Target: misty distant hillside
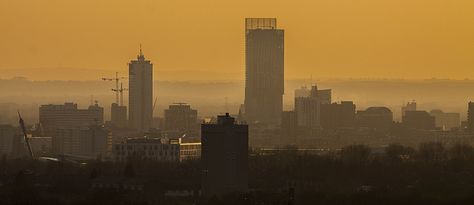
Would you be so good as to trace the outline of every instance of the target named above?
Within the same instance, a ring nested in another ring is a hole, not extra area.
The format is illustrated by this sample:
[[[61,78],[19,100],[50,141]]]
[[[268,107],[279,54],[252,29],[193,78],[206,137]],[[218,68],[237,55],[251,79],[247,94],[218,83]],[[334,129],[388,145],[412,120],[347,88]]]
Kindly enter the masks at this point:
[[[393,110],[396,120],[400,115],[400,106],[410,100],[417,100],[420,109],[440,109],[451,112],[460,112],[462,117],[466,116],[467,102],[474,98],[474,80],[391,80],[369,79],[326,79],[317,81],[319,89],[331,88],[333,92],[333,101],[350,100],[354,101],[359,109],[364,109],[369,106],[386,106]],[[106,118],[108,118],[110,105],[115,99],[111,88],[115,85],[112,81],[32,81],[21,78],[0,80],[0,123],[16,123],[16,109],[20,108],[27,118],[31,121],[37,121],[38,106],[42,104],[55,103],[62,103],[66,101],[78,103],[80,107],[87,107],[93,99],[106,108]],[[198,109],[200,116],[209,116],[226,112],[237,113],[239,105],[244,101],[244,81],[221,81],[217,82],[195,81],[155,81],[154,94],[158,98],[157,105],[154,112],[155,116],[161,116],[168,104],[175,102],[186,102],[191,104],[193,108]],[[286,110],[291,109],[293,105],[294,89],[298,88],[305,84],[309,86],[308,80],[291,80],[286,82],[284,101]],[[128,93],[125,93],[124,100],[127,104]],[[226,97],[228,109],[226,111]]]

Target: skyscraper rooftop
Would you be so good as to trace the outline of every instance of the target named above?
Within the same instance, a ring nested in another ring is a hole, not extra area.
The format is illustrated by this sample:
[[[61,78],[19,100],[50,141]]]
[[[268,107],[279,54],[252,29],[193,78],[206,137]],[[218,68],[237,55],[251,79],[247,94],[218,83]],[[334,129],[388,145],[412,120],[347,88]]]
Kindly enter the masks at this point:
[[[247,18],[245,19],[246,25],[246,30],[261,29],[276,29],[277,27],[277,23],[276,18]]]

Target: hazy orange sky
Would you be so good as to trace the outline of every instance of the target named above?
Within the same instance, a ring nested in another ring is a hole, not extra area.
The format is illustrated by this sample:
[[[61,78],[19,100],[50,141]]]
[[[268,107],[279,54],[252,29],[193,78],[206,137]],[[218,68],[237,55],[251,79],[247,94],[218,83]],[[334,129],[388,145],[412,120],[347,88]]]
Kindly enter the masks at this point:
[[[287,79],[317,77],[326,77],[445,78],[474,78],[474,0],[243,0],[237,1],[221,0],[8,0],[0,0],[0,79],[15,76],[26,76],[31,79],[96,79],[101,75],[119,71],[125,74],[128,60],[136,57],[141,42],[146,57],[151,59],[155,66],[155,80],[236,80],[244,78],[244,17],[278,17],[278,26],[285,29],[285,74]]]

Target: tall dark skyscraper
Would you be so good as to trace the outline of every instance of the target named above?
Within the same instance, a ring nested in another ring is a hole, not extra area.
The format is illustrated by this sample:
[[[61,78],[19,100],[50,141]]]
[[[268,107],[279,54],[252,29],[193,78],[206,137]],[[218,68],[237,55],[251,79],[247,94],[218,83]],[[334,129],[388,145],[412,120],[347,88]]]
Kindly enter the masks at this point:
[[[218,117],[216,124],[202,124],[201,129],[201,133],[202,151],[201,155],[202,171],[202,194],[207,197],[215,195],[219,196],[222,195],[235,192],[243,192],[247,191],[248,185],[248,125],[235,124],[235,119],[226,114]]]
[[[284,30],[277,28],[276,18],[247,18],[246,21],[246,74],[245,97],[245,117],[248,122],[253,123],[257,122],[276,125],[281,123],[282,105],[284,90]]]
[[[469,102],[468,105],[468,111],[467,115],[468,127],[469,132],[474,132],[474,102]]]
[[[148,131],[151,126],[152,118],[153,84],[153,65],[149,60],[145,60],[145,58],[140,47],[140,53],[137,57],[137,60],[132,60],[129,64],[129,119],[130,127],[137,129],[139,131],[144,132]]]

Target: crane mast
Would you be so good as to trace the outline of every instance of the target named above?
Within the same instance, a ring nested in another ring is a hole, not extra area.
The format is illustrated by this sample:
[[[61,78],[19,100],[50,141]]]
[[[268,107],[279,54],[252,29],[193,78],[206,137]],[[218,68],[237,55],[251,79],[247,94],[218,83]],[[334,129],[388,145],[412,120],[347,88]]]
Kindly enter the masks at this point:
[[[120,79],[124,79],[127,77],[120,77],[118,76],[118,72],[116,72],[116,74],[114,78],[102,78],[102,80],[107,81],[115,81],[115,88],[110,89],[115,93],[115,101],[118,105],[123,106],[123,91],[129,90],[125,88],[123,88],[122,82],[121,84]],[[120,102],[119,99],[119,94],[120,96]],[[119,86],[120,83],[120,88]]]

